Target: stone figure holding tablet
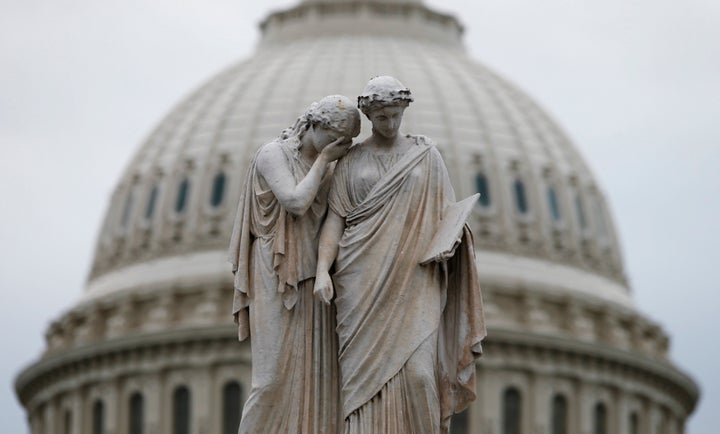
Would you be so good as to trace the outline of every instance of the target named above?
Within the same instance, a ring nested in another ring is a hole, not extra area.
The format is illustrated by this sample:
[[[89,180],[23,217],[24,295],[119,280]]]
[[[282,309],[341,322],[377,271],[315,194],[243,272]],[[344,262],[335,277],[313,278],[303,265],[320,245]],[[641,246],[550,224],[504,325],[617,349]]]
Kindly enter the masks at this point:
[[[337,164],[328,199],[329,211],[321,232],[315,287],[316,296],[336,306],[342,408],[345,433],[419,434],[448,432],[451,415],[461,411],[475,398],[475,359],[480,356],[485,331],[472,236],[462,216],[467,203],[457,207],[455,221],[443,221],[444,211],[455,204],[455,197],[444,162],[432,141],[424,136],[401,135],[399,131],[404,111],[413,100],[412,93],[395,78],[382,76],[371,80],[358,100],[360,109],[371,121],[374,130],[368,138],[352,147]]]

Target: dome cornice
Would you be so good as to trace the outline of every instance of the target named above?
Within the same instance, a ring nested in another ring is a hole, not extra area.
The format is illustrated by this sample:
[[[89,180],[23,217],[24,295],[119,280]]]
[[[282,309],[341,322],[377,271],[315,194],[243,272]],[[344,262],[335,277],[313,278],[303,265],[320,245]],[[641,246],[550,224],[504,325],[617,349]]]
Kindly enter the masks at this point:
[[[637,353],[597,344],[531,333],[497,329],[493,329],[483,347],[491,357],[483,357],[478,363],[482,366],[506,368],[516,365],[520,368],[526,364],[528,356],[543,362],[536,367],[539,372],[544,369],[565,370],[569,377],[582,378],[581,372],[585,373],[589,370],[598,373],[606,373],[606,380],[615,377],[610,383],[622,388],[631,382],[643,383],[665,391],[667,396],[675,398],[688,414],[695,410],[700,394],[699,388],[693,379],[668,362],[650,358]],[[601,376],[597,376],[598,380],[603,381]],[[570,375],[573,370],[577,375]]]
[[[230,326],[214,326],[129,336],[88,346],[72,349],[48,356],[25,369],[16,379],[15,388],[22,403],[31,407],[43,395],[64,393],[66,387],[73,387],[79,382],[90,384],[106,377],[108,371],[120,376],[140,371],[157,372],[180,366],[203,365],[209,358],[218,363],[250,363],[246,345],[237,345],[234,328]],[[488,340],[484,343],[485,355],[478,363],[480,369],[496,369],[517,368],[546,374],[549,369],[558,375],[574,378],[592,378],[607,385],[634,391],[642,395],[651,396],[661,389],[675,406],[680,406],[688,414],[694,410],[700,392],[694,381],[671,364],[631,352],[600,345],[529,333],[491,328]]]
[[[237,344],[234,326],[210,326],[126,336],[103,342],[72,349],[48,356],[25,368],[16,378],[15,388],[22,403],[27,406],[37,395],[52,389],[48,386],[62,383],[66,379],[85,374],[85,382],[92,383],[98,380],[89,374],[96,370],[98,377],[102,377],[109,367],[118,372],[131,372],[140,370],[139,365],[146,369],[150,366],[154,366],[158,369],[174,365],[186,366],[203,365],[208,357],[227,363],[251,363],[246,344]]]

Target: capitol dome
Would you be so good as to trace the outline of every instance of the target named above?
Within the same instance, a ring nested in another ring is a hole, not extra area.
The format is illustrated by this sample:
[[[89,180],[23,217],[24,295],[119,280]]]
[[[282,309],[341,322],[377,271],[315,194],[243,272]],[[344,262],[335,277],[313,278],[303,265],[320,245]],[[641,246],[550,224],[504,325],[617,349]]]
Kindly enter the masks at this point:
[[[101,229],[86,289],[77,305],[49,326],[45,355],[18,376],[17,391],[28,413],[33,433],[46,433],[58,426],[71,426],[72,432],[117,433],[236,432],[235,407],[249,388],[250,368],[249,345],[235,341],[231,317],[232,276],[225,257],[244,174],[256,149],[277,136],[310,103],[328,94],[358,95],[369,78],[378,75],[394,75],[412,90],[415,100],[404,116],[403,131],[432,137],[443,156],[459,199],[480,191],[482,196],[471,218],[489,329],[484,355],[478,366],[478,401],[456,421],[454,431],[498,434],[545,433],[680,433],[699,396],[696,384],[668,360],[669,339],[658,325],[638,310],[631,297],[610,210],[594,175],[562,129],[525,93],[469,57],[462,44],[463,27],[455,17],[430,10],[420,1],[306,0],[291,9],[270,14],[261,25],[263,36],[255,55],[213,77],[166,116],[134,155],[113,193]],[[362,138],[370,129],[364,119]]]

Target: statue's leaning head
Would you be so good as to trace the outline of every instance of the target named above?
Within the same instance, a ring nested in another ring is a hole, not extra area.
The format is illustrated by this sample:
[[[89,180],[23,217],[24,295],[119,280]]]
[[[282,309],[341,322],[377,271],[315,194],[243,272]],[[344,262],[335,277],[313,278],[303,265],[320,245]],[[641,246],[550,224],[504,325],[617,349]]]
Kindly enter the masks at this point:
[[[312,131],[314,136],[317,129],[325,133],[321,138],[322,143],[314,143],[315,147],[320,149],[331,142],[324,143],[333,136],[338,137],[345,137],[349,140],[359,135],[361,125],[360,114],[351,99],[341,95],[331,95],[325,97],[309,106],[302,115],[298,117],[294,124],[282,132],[279,137],[283,141],[291,138],[298,139],[304,137],[307,132]]]
[[[389,76],[378,76],[371,79],[367,84],[361,95],[358,98],[358,107],[368,118],[372,120],[371,113],[377,110],[385,107],[398,106],[404,108],[414,101],[411,91],[406,87],[396,78]]]
[[[360,115],[357,109],[349,98],[341,95],[331,95],[325,97],[311,105],[306,111],[305,116],[309,123],[315,128],[320,128],[331,131],[332,135],[343,136],[349,139],[353,138],[359,135],[361,126]]]

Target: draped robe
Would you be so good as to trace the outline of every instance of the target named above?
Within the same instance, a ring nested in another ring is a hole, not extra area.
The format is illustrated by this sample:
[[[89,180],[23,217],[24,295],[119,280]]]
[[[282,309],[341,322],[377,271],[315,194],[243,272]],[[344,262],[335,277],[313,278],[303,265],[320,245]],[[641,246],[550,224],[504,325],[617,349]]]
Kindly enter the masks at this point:
[[[485,329],[471,233],[466,225],[459,245],[450,259],[422,266],[419,262],[440,225],[443,210],[456,199],[446,169],[438,150],[427,138],[418,135],[409,150],[402,154],[381,155],[368,150],[362,145],[356,146],[338,163],[329,197],[329,207],[345,220],[346,227],[341,239],[333,276],[339,345],[342,406],[346,433],[429,433],[448,432],[450,415],[464,409],[475,397],[475,359],[480,356]]]
[[[257,169],[254,158],[249,169],[238,207],[229,254],[235,276],[233,314],[237,322],[239,340],[251,337],[252,355],[252,388],[243,409],[239,433],[333,434],[337,432],[339,423],[339,392],[334,307],[326,305],[312,296],[316,268],[319,230],[327,210],[327,197],[332,170],[328,171],[312,204],[303,216],[296,217],[287,212]],[[311,167],[299,157],[299,142],[296,138],[278,142],[285,158],[283,162],[290,169],[297,185],[305,176]]]

